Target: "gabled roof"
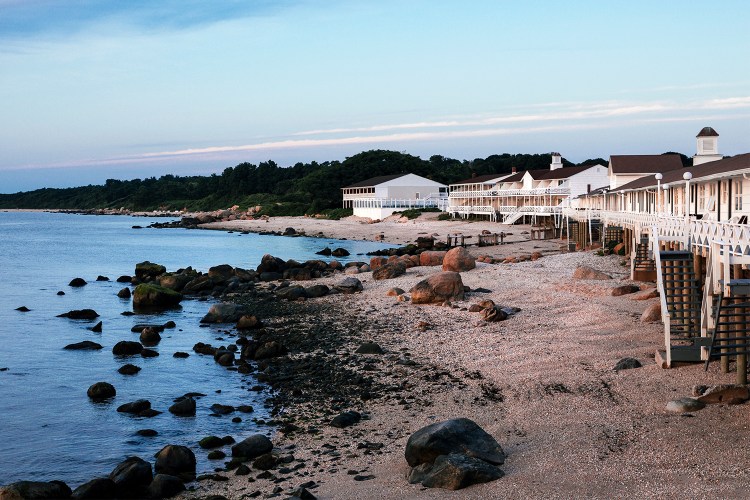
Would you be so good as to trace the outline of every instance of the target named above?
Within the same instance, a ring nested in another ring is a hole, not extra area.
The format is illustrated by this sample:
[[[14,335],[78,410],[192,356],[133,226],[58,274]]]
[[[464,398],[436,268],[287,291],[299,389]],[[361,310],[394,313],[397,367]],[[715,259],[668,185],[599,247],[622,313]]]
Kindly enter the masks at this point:
[[[691,172],[694,181],[711,176],[721,176],[721,174],[728,174],[736,171],[740,172],[746,170],[750,172],[750,153],[746,153],[729,158],[722,159],[683,169],[677,169],[662,173],[664,174],[660,184],[665,184],[680,183],[684,182],[682,175],[686,172]],[[633,181],[615,189],[612,191],[624,191],[641,189],[657,186],[657,182],[653,175],[649,175]]]
[[[483,183],[500,179],[506,178],[509,174],[489,174],[487,175],[477,176],[452,183],[452,185],[467,184],[476,184]]]
[[[342,189],[350,188],[369,187],[373,187],[380,184],[409,175],[410,174],[399,174],[391,175],[375,177],[362,181],[346,186]]]
[[[665,154],[661,155],[614,155],[610,156],[610,165],[613,173],[618,174],[644,174],[661,172],[662,173],[672,170],[682,168],[682,163],[679,155],[675,154]]]
[[[720,135],[711,127],[704,127],[697,135],[696,137],[717,137]]]
[[[532,177],[536,180],[566,179],[574,175],[596,166],[597,165],[589,165],[585,166],[581,166],[565,167],[552,170],[545,170],[544,173],[536,175],[532,173]]]

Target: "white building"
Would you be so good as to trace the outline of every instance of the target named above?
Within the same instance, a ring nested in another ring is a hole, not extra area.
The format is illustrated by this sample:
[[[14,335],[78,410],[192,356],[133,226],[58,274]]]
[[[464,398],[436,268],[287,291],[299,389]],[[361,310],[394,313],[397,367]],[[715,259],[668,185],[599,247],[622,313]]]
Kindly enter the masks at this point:
[[[373,219],[382,219],[396,212],[416,208],[434,207],[444,210],[447,205],[447,186],[423,177],[413,174],[398,174],[371,178],[342,188],[344,208],[352,208],[355,216],[367,217]]]

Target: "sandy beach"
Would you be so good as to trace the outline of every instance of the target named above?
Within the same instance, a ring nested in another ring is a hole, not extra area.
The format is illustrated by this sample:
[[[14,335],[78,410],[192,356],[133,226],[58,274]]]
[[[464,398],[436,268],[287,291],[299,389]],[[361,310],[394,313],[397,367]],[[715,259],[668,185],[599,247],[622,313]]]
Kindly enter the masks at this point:
[[[680,414],[665,411],[667,401],[690,395],[694,385],[732,383],[735,373],[721,374],[715,361],[705,373],[701,364],[665,370],[653,363],[654,353],[664,344],[662,323],[641,323],[641,312],[658,299],[634,300],[633,295],[611,296],[612,288],[632,283],[623,257],[597,255],[593,252],[557,253],[560,240],[529,241],[524,226],[513,226],[508,245],[470,249],[473,253],[507,255],[540,250],[542,259],[511,264],[477,264],[476,269],[461,273],[465,286],[489,289],[488,293],[472,292],[451,307],[410,304],[385,295],[394,286],[408,291],[415,283],[440,271],[440,267],[411,267],[403,277],[375,282],[369,272],[357,275],[365,287],[361,294],[326,296],[300,304],[299,323],[358,321],[359,331],[349,331],[339,348],[326,353],[400,391],[351,406],[367,418],[344,430],[328,426],[329,418],[316,417],[309,423],[314,432],[277,433],[271,437],[278,455],[292,455],[301,466],[292,472],[252,470],[246,477],[223,471],[221,481],[203,480],[182,498],[204,498],[212,494],[232,498],[287,496],[301,484],[308,483],[310,492],[321,499],[346,498],[507,498],[746,497],[750,479],[745,457],[748,440],[748,405],[710,405],[696,413]],[[494,437],[508,454],[501,479],[454,492],[408,484],[404,448],[409,435],[427,424],[458,417],[471,418]],[[422,234],[477,233],[486,228],[497,232],[505,226],[482,222],[466,223],[420,220],[406,223],[362,224],[358,222],[273,217],[270,221],[237,221],[221,223],[226,230],[283,230],[290,226],[309,235],[370,239],[382,232],[389,242],[404,244]],[[488,323],[466,309],[483,298],[522,310],[504,322]],[[593,281],[572,279],[573,270],[583,264],[613,276],[611,280]],[[363,341],[375,341],[386,351],[383,356],[353,354]],[[615,363],[626,356],[641,361],[642,368],[614,371]],[[268,319],[270,331],[291,327],[285,318]],[[309,407],[291,405],[284,411],[314,414]],[[331,285],[343,278],[339,275],[319,281]],[[343,409],[331,403],[330,414]],[[291,352],[291,358],[311,353]],[[314,302],[318,308],[304,312]]]

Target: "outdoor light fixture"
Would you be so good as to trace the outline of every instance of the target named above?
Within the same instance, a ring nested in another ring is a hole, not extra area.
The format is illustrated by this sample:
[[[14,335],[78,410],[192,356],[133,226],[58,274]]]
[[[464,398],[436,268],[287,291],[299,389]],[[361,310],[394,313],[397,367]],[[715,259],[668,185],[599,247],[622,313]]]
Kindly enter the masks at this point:
[[[689,206],[690,196],[689,191],[690,185],[690,181],[692,178],[692,173],[688,172],[683,173],[683,178],[686,182],[685,193],[685,217],[689,219]]]
[[[655,179],[657,180],[656,203],[656,211],[657,213],[661,212],[661,194],[660,183],[663,178],[663,177],[662,173],[656,173],[655,175]]]

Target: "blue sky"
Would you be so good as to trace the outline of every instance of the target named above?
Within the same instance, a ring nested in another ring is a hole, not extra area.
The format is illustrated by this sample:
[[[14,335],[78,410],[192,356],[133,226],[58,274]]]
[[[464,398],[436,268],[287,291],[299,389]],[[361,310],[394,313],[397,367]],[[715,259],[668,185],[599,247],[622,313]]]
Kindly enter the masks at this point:
[[[750,6],[746,1],[572,1],[310,0],[212,1],[0,0],[0,192],[101,183],[106,179],[219,172],[242,161],[257,162],[272,159],[282,166],[301,161],[343,159],[366,149],[394,149],[428,158],[432,153],[467,160],[495,153],[543,153],[559,150],[570,161],[621,154],[695,153],[695,134],[704,126],[713,126],[720,134],[720,152],[727,155],[750,152],[750,36],[747,30]]]

